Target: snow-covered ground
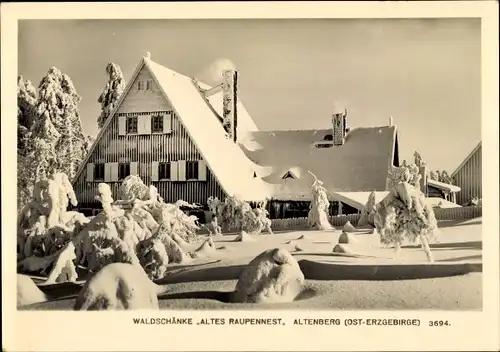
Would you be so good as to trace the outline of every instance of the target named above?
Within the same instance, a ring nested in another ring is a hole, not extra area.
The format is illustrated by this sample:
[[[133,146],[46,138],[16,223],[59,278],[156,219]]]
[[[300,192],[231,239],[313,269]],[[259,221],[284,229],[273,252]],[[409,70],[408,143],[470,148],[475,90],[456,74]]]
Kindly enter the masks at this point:
[[[271,309],[288,308],[383,309],[389,308],[406,309],[482,309],[482,242],[481,238],[482,218],[467,221],[440,221],[439,225],[441,233],[440,243],[430,245],[436,262],[428,263],[424,252],[416,245],[403,246],[399,258],[394,258],[394,249],[380,247],[379,236],[367,233],[351,234],[357,241],[347,245],[352,251],[351,255],[332,253],[333,247],[337,244],[341,231],[297,231],[251,236],[253,240],[235,243],[236,234],[213,237],[217,250],[210,258],[198,259],[187,265],[175,264],[169,266],[167,276],[158,283],[168,283],[171,291],[159,301],[163,309],[237,309],[255,307],[247,304],[226,303],[228,293],[234,289],[236,281],[246,264],[257,255],[270,248],[284,248],[295,256],[306,278],[306,289],[302,298],[292,303],[258,307]],[[25,307],[21,309],[71,309],[80,286],[68,284],[61,284],[43,289],[56,300]],[[301,251],[295,251],[297,244]]]

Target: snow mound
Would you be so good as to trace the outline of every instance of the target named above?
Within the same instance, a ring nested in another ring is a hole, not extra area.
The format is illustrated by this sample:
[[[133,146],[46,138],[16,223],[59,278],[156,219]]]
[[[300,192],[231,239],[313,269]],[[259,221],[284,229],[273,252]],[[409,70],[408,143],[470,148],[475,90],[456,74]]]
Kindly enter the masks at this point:
[[[354,235],[344,232],[343,231],[338,240],[339,245],[340,244],[347,244],[358,243],[359,241]]]
[[[239,278],[234,293],[233,291],[232,302],[251,303],[269,303],[290,302],[294,300],[301,291],[304,281],[304,276],[295,258],[287,250],[275,248],[266,251],[260,254],[249,263]]]
[[[198,249],[197,248],[193,254],[193,257],[198,258],[206,258],[212,256],[216,251],[215,245],[212,239],[208,238]]]
[[[346,232],[355,232],[356,230],[356,228],[352,225],[350,221],[347,221],[343,228],[343,231]]]
[[[126,263],[113,263],[104,267],[89,280],[85,284],[75,302],[74,310],[122,310],[145,309],[159,309],[157,296],[159,287],[152,282],[140,266]]]
[[[179,246],[183,251],[188,252],[191,250],[192,246],[191,244],[186,241],[179,235],[174,233],[174,234],[171,235],[171,237]]]
[[[335,253],[350,254],[354,254],[354,251],[346,244],[339,243],[333,248],[333,252]]]
[[[40,290],[29,276],[17,274],[17,307],[47,301],[47,298],[44,293]]]
[[[296,246],[295,244],[294,250],[299,252],[304,251],[303,247],[297,244]]]
[[[247,233],[248,232],[243,231],[241,231],[241,232],[234,240],[234,242],[250,242],[255,240]]]

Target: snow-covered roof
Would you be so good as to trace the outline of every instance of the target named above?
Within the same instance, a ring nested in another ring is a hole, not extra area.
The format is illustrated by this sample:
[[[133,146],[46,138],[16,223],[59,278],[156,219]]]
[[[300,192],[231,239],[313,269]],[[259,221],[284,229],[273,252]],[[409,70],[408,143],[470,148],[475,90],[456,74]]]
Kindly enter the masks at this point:
[[[430,179],[428,179],[427,182],[428,185],[436,188],[450,192],[454,192],[455,193],[461,191],[461,188],[457,186],[445,183]]]
[[[482,141],[479,141],[479,142],[476,146],[467,156],[460,164],[451,175],[451,177],[454,177],[461,169],[470,159],[482,145]]]
[[[203,98],[197,86],[190,77],[185,76],[145,58],[146,64],[161,90],[171,104],[188,133],[214,175],[226,193],[230,195],[238,195],[247,200],[261,200],[267,196],[266,184],[259,178],[253,178],[254,165],[244,154],[237,144],[226,138],[226,132],[219,121]],[[247,113],[247,119],[238,120],[239,125],[250,119]],[[248,129],[256,126],[251,124],[243,125]],[[238,111],[239,119],[241,111]],[[241,101],[238,106],[242,106]]]
[[[273,199],[310,199],[311,195],[310,187],[314,179],[307,171],[313,172],[329,192],[367,192],[385,190],[389,166],[392,164],[396,134],[396,126],[384,127],[356,128],[349,132],[344,145],[325,148],[317,148],[314,144],[323,140],[326,135],[332,133],[331,129],[315,130],[275,131],[260,131],[250,132],[247,138],[240,141],[240,147],[251,160],[262,167],[267,167],[270,173],[262,179],[274,186]],[[302,176],[295,180],[291,179],[283,180],[283,176],[288,170],[297,168]]]

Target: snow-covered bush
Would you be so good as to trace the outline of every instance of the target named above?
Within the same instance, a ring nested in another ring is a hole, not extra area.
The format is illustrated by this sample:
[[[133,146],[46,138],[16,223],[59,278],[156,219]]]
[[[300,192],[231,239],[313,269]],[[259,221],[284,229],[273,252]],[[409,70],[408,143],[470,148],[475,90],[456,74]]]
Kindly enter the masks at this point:
[[[415,187],[420,188],[420,181],[422,177],[418,166],[414,164],[409,165],[404,161],[400,167],[393,167],[389,170],[388,181],[388,189],[391,189],[401,182],[407,182]]]
[[[148,198],[149,194],[149,188],[145,185],[140,177],[136,175],[128,175],[123,181],[118,191],[118,198],[121,200],[136,200],[134,199],[144,200]]]
[[[220,202],[217,198],[209,198],[208,203],[211,210],[220,221],[217,226],[220,226],[225,231],[244,231],[250,234],[258,234],[265,230],[272,235],[271,222],[265,207],[266,202],[260,202],[254,210],[248,203],[236,196],[227,196],[224,202]]]
[[[332,225],[329,223],[328,218],[329,206],[330,204],[328,199],[327,192],[326,188],[323,186],[323,182],[317,179],[315,175],[309,171],[309,173],[313,176],[314,180],[313,184],[311,185],[312,195],[312,200],[310,209],[308,215],[308,226],[322,230],[327,230],[332,229]]]
[[[388,195],[377,205],[377,209],[374,220],[376,228],[380,236],[381,243],[388,245],[394,245],[398,255],[401,244],[405,241],[414,243],[418,238],[429,260],[432,261],[432,255],[429,246],[429,241],[434,239],[437,234],[437,222],[432,208],[426,200],[425,195],[417,188],[406,182],[401,182],[392,188]]]

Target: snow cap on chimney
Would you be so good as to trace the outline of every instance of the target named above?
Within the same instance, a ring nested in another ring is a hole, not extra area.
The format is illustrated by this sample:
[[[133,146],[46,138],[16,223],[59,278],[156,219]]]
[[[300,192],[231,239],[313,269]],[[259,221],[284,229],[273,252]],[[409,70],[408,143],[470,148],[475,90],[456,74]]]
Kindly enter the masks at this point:
[[[393,118],[394,117],[390,116],[389,121],[389,126],[393,126]]]
[[[146,51],[145,58],[150,59],[151,59],[151,53],[148,51],[147,53]]]

